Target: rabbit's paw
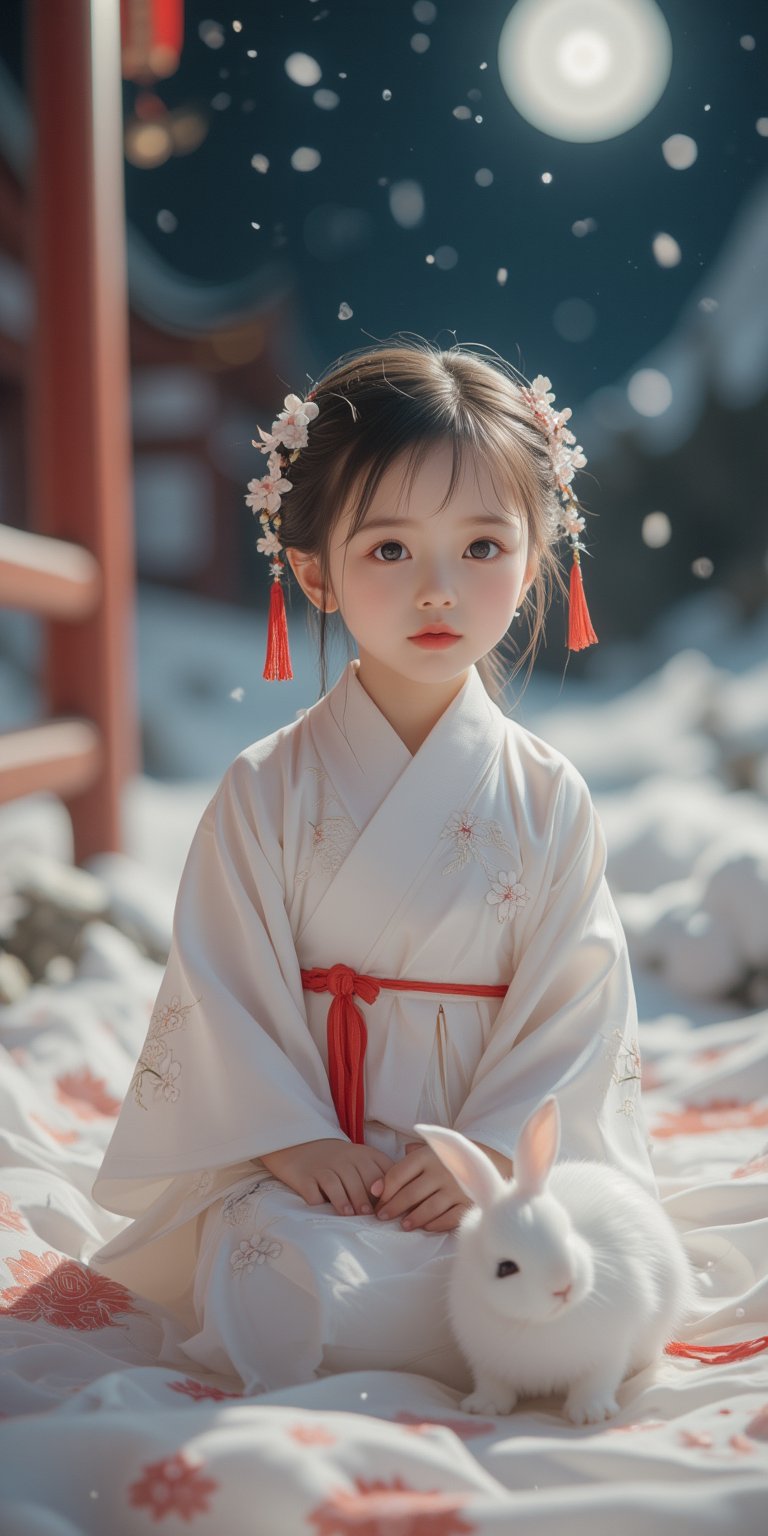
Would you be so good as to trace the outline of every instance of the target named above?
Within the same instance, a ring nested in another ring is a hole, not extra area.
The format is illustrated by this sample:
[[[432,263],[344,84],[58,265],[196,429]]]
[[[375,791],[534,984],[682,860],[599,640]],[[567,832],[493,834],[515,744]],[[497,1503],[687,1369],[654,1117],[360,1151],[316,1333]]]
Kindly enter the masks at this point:
[[[477,1389],[462,1400],[459,1406],[463,1411],[483,1415],[505,1415],[513,1410],[517,1401],[517,1395],[511,1388],[501,1383],[480,1383]]]
[[[565,1414],[574,1424],[599,1423],[619,1412],[619,1406],[615,1398],[608,1389],[597,1388],[591,1385],[586,1388],[572,1389],[567,1396],[564,1407]]]

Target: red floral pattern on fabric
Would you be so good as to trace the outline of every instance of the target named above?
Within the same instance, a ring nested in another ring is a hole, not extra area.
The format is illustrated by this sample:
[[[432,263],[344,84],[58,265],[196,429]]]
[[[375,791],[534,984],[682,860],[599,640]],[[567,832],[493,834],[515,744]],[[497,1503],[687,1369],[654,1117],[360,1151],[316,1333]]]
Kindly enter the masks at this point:
[[[43,1320],[57,1327],[85,1331],[111,1326],[114,1321],[113,1314],[140,1313],[130,1292],[118,1283],[50,1250],[40,1256],[23,1249],[18,1259],[9,1258],[5,1261],[18,1284],[0,1291],[0,1301],[3,1310],[20,1320],[29,1322]]]
[[[63,1146],[79,1140],[79,1132],[75,1130],[66,1130],[53,1127],[40,1116],[33,1112],[30,1112],[30,1119],[39,1126],[54,1140]]]
[[[678,1440],[680,1444],[690,1448],[711,1449],[713,1446],[713,1439],[712,1435],[705,1431],[680,1430],[678,1436]]]
[[[731,1178],[738,1178],[747,1177],[753,1174],[759,1173],[768,1172],[768,1155],[759,1155],[740,1167],[732,1171]]]
[[[467,1523],[459,1514],[459,1509],[470,1497],[469,1493],[411,1488],[399,1477],[389,1483],[356,1478],[353,1487],[334,1489],[327,1500],[307,1515],[307,1523],[316,1528],[317,1536],[388,1536],[396,1531],[398,1536],[469,1536],[478,1529],[476,1525]]]
[[[395,1415],[394,1422],[400,1424],[416,1433],[425,1433],[435,1426],[449,1428],[460,1438],[464,1440],[497,1431],[497,1425],[490,1421],[482,1421],[481,1419],[425,1418],[421,1415],[402,1410]]]
[[[208,1512],[210,1496],[220,1487],[217,1481],[203,1475],[200,1463],[193,1462],[180,1452],[172,1456],[142,1467],[142,1476],[129,1486],[130,1505],[148,1509],[156,1522],[173,1513],[185,1521],[191,1521],[196,1515]]]
[[[298,1443],[306,1445],[332,1445],[337,1443],[337,1438],[326,1428],[318,1424],[305,1423],[292,1426],[286,1432]]]
[[[77,1071],[63,1074],[56,1078],[56,1086],[57,1098],[79,1118],[85,1120],[91,1120],[101,1117],[115,1117],[120,1110],[120,1100],[114,1097],[108,1092],[104,1079],[95,1077],[88,1066]]]
[[[242,1393],[225,1391],[212,1385],[208,1385],[187,1376],[184,1381],[166,1382],[169,1389],[186,1396],[196,1401],[210,1400],[217,1401],[228,1399],[242,1399]]]
[[[713,1100],[706,1104],[685,1106],[679,1110],[662,1113],[652,1129],[651,1136],[657,1140],[680,1135],[693,1135],[710,1134],[720,1131],[763,1127],[768,1126],[768,1106],[754,1101],[741,1102],[737,1100]]]
[[[605,1427],[604,1433],[615,1434],[634,1432],[639,1432],[661,1428],[667,1429],[668,1425],[666,1420],[650,1420],[648,1421],[636,1421],[623,1425],[609,1425]]]
[[[22,1215],[14,1207],[8,1194],[0,1191],[0,1227],[8,1230],[25,1231],[27,1225]]]

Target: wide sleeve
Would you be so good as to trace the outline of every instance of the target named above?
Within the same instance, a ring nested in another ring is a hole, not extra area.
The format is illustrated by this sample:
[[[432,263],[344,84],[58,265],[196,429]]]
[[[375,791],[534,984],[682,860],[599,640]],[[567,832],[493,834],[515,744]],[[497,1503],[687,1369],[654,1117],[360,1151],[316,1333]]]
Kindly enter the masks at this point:
[[[513,1158],[515,1140],[525,1119],[548,1093],[558,1097],[562,1126],[561,1157],[605,1161],[632,1175],[649,1191],[657,1193],[641,1102],[637,1009],[625,937],[605,878],[606,850],[602,829],[583,778],[569,763],[562,775],[545,825],[537,829],[539,878],[521,936],[512,979],[454,1126],[469,1138]]]
[[[174,915],[172,946],[149,1028],[93,1193],[108,1208],[135,1216],[155,1198],[163,1176],[226,1168],[288,1146],[322,1138],[347,1139],[339,1125],[323,1062],[307,1026],[299,964],[286,910],[281,839],[282,779],[244,753],[230,766],[196,830],[181,879]]]

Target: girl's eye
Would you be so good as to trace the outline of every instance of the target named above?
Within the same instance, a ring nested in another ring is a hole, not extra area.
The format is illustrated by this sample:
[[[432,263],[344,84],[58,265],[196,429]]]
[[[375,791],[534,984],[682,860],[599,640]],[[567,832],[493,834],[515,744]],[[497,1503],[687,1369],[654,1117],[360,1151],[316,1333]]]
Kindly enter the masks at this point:
[[[396,539],[387,539],[383,544],[378,544],[372,552],[374,558],[391,565],[396,565],[408,552],[406,546]],[[474,539],[470,547],[470,553],[475,561],[484,561],[495,558],[495,553],[501,550],[501,545],[494,539]]]
[[[495,547],[498,551],[502,548],[496,541],[485,538],[475,540],[469,547],[472,550],[476,550],[479,546],[486,551],[491,547]],[[488,558],[487,554],[482,554],[479,558],[482,560]]]
[[[386,552],[391,551],[402,551],[405,546],[397,541],[386,541],[375,549],[372,553],[376,558],[383,550],[382,561],[395,564],[400,557],[396,554],[393,556]]]

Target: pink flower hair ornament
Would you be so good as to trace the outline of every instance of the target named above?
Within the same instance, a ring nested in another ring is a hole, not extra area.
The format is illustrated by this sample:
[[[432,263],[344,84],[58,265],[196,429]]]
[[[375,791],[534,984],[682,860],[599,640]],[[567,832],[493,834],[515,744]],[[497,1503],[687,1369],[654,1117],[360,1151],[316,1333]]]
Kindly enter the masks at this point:
[[[571,488],[575,470],[585,467],[587,460],[573,433],[565,426],[572,416],[570,407],[558,412],[551,407],[556,396],[551,392],[551,380],[546,376],[536,375],[529,388],[523,388],[522,392],[536,418],[544,427],[548,440],[556,485],[563,502],[559,525],[563,535],[569,538],[573,556],[570,576],[569,599],[568,649],[580,650],[598,642],[588,611],[583,586],[580,555],[586,549],[580,537],[586,523]]]
[[[271,434],[258,427],[261,443],[254,440],[252,445],[268,456],[266,475],[248,481],[246,504],[258,516],[263,530],[256,549],[269,557],[272,580],[268,618],[267,648],[263,677],[268,680],[289,680],[293,678],[289,648],[282,578],[285,567],[280,555],[283,547],[279,537],[281,500],[293,485],[284,475],[308,441],[308,426],[320,414],[312,390],[303,401],[292,392],[285,397],[284,408],[272,424]],[[570,540],[573,557],[569,593],[568,649],[578,651],[598,642],[586,606],[579,555],[586,549],[580,537],[586,523],[570,486],[575,472],[588,462],[573,433],[565,426],[573,414],[569,407],[559,412],[552,409],[554,398],[549,377],[539,375],[521,392],[546,433],[556,485],[563,502],[559,524],[560,533]]]

